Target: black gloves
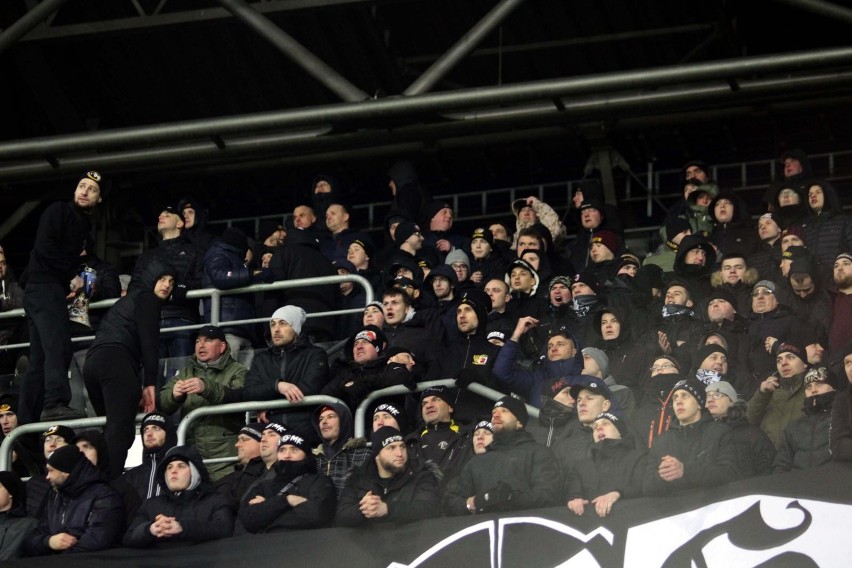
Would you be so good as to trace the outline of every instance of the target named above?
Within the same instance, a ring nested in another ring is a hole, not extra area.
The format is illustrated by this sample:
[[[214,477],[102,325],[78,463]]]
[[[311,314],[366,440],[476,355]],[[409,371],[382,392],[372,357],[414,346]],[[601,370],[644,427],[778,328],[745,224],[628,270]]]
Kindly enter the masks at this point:
[[[512,489],[506,482],[499,482],[496,486],[482,493],[475,496],[474,501],[477,512],[488,512],[500,510],[507,503],[512,499]]]

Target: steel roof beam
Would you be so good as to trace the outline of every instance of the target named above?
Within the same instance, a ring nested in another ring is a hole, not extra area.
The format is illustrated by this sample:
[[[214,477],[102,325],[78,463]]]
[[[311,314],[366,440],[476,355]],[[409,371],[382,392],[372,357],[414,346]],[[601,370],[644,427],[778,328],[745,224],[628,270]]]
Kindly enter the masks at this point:
[[[460,40],[435,62],[403,92],[408,96],[418,95],[429,91],[462,60],[475,49],[486,36],[496,27],[501,24],[510,13],[525,0],[503,0],[490,11],[465,34]]]
[[[9,27],[5,29],[0,37],[0,54],[11,46],[58,10],[58,9],[69,0],[44,0],[37,5]]]
[[[823,0],[775,0],[782,3],[834,19],[841,20],[848,24],[852,24],[852,10]]]

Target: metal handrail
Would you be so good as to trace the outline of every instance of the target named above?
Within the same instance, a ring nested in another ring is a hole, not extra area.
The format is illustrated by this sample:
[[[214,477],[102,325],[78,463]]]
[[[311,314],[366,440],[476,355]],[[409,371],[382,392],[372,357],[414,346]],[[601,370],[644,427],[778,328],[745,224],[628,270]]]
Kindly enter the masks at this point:
[[[374,292],[368,280],[361,276],[349,274],[279,281],[271,283],[255,284],[249,286],[224,290],[209,288],[192,290],[187,293],[189,299],[206,298],[211,298],[211,307],[210,322],[161,329],[161,333],[170,333],[178,331],[199,329],[206,325],[217,325],[224,323],[231,325],[237,325],[266,322],[270,318],[260,318],[220,322],[220,301],[222,296],[259,292],[265,292],[298,287],[328,285],[344,282],[352,282],[364,288],[366,295],[365,306],[374,300]],[[307,317],[326,317],[361,312],[364,308],[353,308],[344,310],[335,310],[308,314]],[[88,309],[101,309],[108,308],[115,304],[119,299],[115,298],[91,303]],[[26,316],[23,308],[0,313],[0,319],[8,319]],[[28,347],[30,343],[19,343],[15,344],[0,345],[0,350],[18,349]],[[81,342],[93,340],[95,336],[73,337],[71,342]]]
[[[185,445],[187,434],[189,429],[195,421],[206,416],[214,415],[243,413],[251,411],[285,408],[297,408],[307,406],[316,406],[322,404],[338,403],[347,406],[341,400],[335,397],[324,395],[310,395],[295,403],[285,400],[273,400],[232,403],[206,406],[194,409],[181,419],[177,431],[177,445]]]
[[[402,385],[397,385],[371,392],[361,403],[356,410],[355,415],[354,433],[355,437],[365,437],[364,427],[366,414],[369,405],[375,400],[385,396],[404,394],[409,394],[413,392],[421,392],[430,387],[437,386],[455,387],[455,379],[441,379],[443,380],[426,381],[417,383],[416,388],[412,390]],[[496,401],[502,398],[507,394],[476,383],[472,383],[467,386],[467,390],[484,397]],[[537,419],[539,415],[539,409],[525,403],[530,416]]]
[[[11,460],[12,446],[15,440],[23,435],[31,433],[43,433],[57,422],[39,422],[20,425],[7,434],[0,445],[0,471],[11,471]],[[73,429],[78,428],[98,427],[106,425],[106,417],[89,417],[80,419],[68,420],[62,420],[62,425]],[[136,425],[140,423],[146,414],[140,413],[135,416]],[[68,444],[72,443],[69,439]]]

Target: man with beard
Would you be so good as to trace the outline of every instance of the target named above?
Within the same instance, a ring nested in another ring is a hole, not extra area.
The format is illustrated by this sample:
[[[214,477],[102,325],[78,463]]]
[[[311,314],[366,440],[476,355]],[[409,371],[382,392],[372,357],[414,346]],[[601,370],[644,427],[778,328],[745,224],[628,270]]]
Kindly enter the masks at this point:
[[[328,356],[322,348],[312,345],[303,329],[307,315],[301,307],[289,305],[278,308],[272,315],[269,322],[271,345],[256,355],[246,376],[243,397],[246,401],[273,400],[286,400],[290,402],[298,402],[308,395],[319,394],[328,381]],[[277,409],[266,413],[269,420],[307,431],[310,427],[310,410],[298,410],[287,412]]]
[[[265,533],[301,529],[328,527],[335,516],[336,496],[334,486],[330,478],[317,474],[317,466],[306,439],[293,432],[280,437],[277,453],[278,461],[274,466],[275,476],[258,483],[244,495],[240,503],[239,518],[246,530],[252,533]]]
[[[30,352],[29,367],[21,382],[19,416],[21,423],[75,419],[86,417],[86,411],[69,408],[72,395],[67,375],[72,356],[71,329],[66,302],[83,288],[83,279],[78,275],[81,254],[91,230],[91,217],[102,198],[102,177],[97,171],[87,171],[80,177],[71,202],[57,202],[49,206],[41,216],[25,276],[24,306],[29,324]]]
[[[124,547],[148,548],[161,544],[198,544],[231,536],[234,528],[234,517],[225,497],[215,492],[210,484],[208,474],[200,455],[192,446],[178,446],[170,449],[158,471],[159,482],[167,489],[164,494],[146,501],[135,516],[123,538]]]
[[[142,463],[124,473],[122,477],[127,483],[135,489],[143,501],[150,498],[162,494],[163,488],[158,483],[156,473],[167,451],[176,445],[176,434],[173,424],[166,415],[158,411],[154,411],[145,415],[140,426],[140,436],[143,448],[142,455]]]
[[[373,526],[391,523],[401,525],[436,516],[439,512],[439,496],[436,479],[431,470],[415,468],[410,464],[402,433],[390,426],[382,426],[371,435],[372,458],[350,477],[339,500],[335,525],[351,527]]]
[[[852,318],[842,316],[852,313],[852,254],[845,252],[837,256],[834,265],[834,278],[835,288],[833,306],[834,317],[829,332],[829,348],[832,352],[842,349],[852,338]]]
[[[468,461],[461,473],[458,484],[454,485],[444,498],[443,507],[446,514],[457,515],[486,513],[556,506],[560,497],[561,478],[556,459],[550,449],[537,443],[525,427],[529,419],[527,409],[521,400],[506,395],[494,404],[491,417],[494,439],[484,454]]]

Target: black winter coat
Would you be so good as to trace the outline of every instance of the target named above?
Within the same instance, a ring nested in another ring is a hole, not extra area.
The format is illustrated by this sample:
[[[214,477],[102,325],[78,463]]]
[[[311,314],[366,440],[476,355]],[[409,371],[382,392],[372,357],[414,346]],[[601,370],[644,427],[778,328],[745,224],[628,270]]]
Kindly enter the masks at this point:
[[[247,464],[238,463],[234,467],[234,471],[217,481],[214,486],[215,490],[226,498],[234,513],[238,510],[241,498],[249,488],[253,484],[267,471],[265,464],[260,457],[251,459]]]
[[[806,397],[804,406],[805,412],[804,416],[788,425],[785,429],[774,460],[773,468],[776,473],[813,468],[831,461],[831,456],[829,450],[829,433],[833,403],[837,394],[836,390],[819,395]]]
[[[647,466],[648,455],[646,450],[636,449],[631,440],[616,440],[604,439],[595,444],[591,449],[591,457],[575,464],[568,475],[566,502],[576,498],[591,500],[612,491],[619,492],[621,498],[640,497]]]
[[[128,289],[128,293],[111,307],[104,318],[86,357],[103,347],[120,347],[132,357],[134,364],[143,369],[143,386],[153,386],[157,384],[158,359],[160,330],[159,315],[163,302],[154,293],[154,288],[159,278],[165,274],[174,274],[174,267],[153,259],[142,267],[138,274],[133,277]]]
[[[472,496],[480,495],[492,490],[500,484],[507,484],[511,489],[511,499],[502,505],[501,510],[521,510],[554,506],[560,503],[562,479],[556,459],[550,449],[536,442],[531,434],[523,430],[495,434],[493,442],[487,447],[486,453],[474,456],[466,465],[458,479],[458,483],[450,486],[444,500],[444,510],[446,514],[455,515],[467,514],[466,499]]]
[[[724,443],[729,430],[727,426],[713,421],[709,414],[704,413],[698,422],[684,426],[677,423],[671,426],[668,431],[656,440],[650,451],[650,459],[643,489],[644,495],[665,495],[679,490],[695,488],[705,488],[722,484],[735,480],[742,467],[738,466],[734,445]],[[669,482],[661,479],[658,472],[659,465],[664,456],[672,456],[683,463],[683,476],[679,479]]]
[[[334,518],[336,509],[336,491],[330,478],[316,473],[316,467],[312,456],[301,462],[278,462],[274,465],[276,472],[275,477],[261,481],[249,492],[242,497],[239,509],[239,519],[246,530],[252,533],[276,532],[283,530],[320,528],[329,526]],[[287,495],[304,497],[308,500],[295,506],[288,505]],[[258,495],[265,499],[262,503],[249,504]]]
[[[125,522],[125,508],[121,496],[110,487],[108,482],[88,459],[81,459],[75,466],[66,481],[55,491],[51,492],[46,509],[37,527],[27,538],[24,546],[27,554],[32,556],[56,553],[48,545],[49,537],[62,532],[70,534],[78,539],[76,545],[62,552],[67,553],[89,552],[110,548],[115,544],[124,530]]]
[[[765,432],[755,425],[749,423],[745,415],[747,406],[744,400],[739,401],[730,407],[727,416],[719,421],[729,426],[730,430],[724,443],[734,445],[739,469],[739,477],[743,479],[772,473],[773,461],[776,455],[776,448]]]
[[[176,238],[159,241],[158,246],[143,253],[137,261],[133,274],[133,278],[141,278],[149,264],[156,260],[171,266],[175,269],[175,290],[169,300],[162,308],[161,318],[181,318],[194,322],[198,321],[198,300],[188,299],[184,296],[186,291],[200,288],[202,283],[203,263],[203,253],[188,239],[184,235]]]
[[[439,495],[437,481],[430,469],[414,469],[410,465],[401,473],[389,479],[380,479],[375,460],[369,460],[350,477],[339,499],[336,517],[336,525],[349,527],[372,526],[390,523],[400,525],[438,516],[439,512]],[[388,508],[388,514],[384,517],[368,519],[361,514],[359,507],[360,500],[369,492],[381,496]]]
[[[80,254],[91,231],[89,217],[71,202],[58,202],[52,204],[41,214],[29,262],[20,282],[24,288],[29,283],[46,283],[59,284],[66,290],[69,282],[78,274],[80,263]]]
[[[838,393],[832,407],[830,433],[830,450],[833,461],[847,462],[852,461],[852,397],[849,387],[848,389]]]

